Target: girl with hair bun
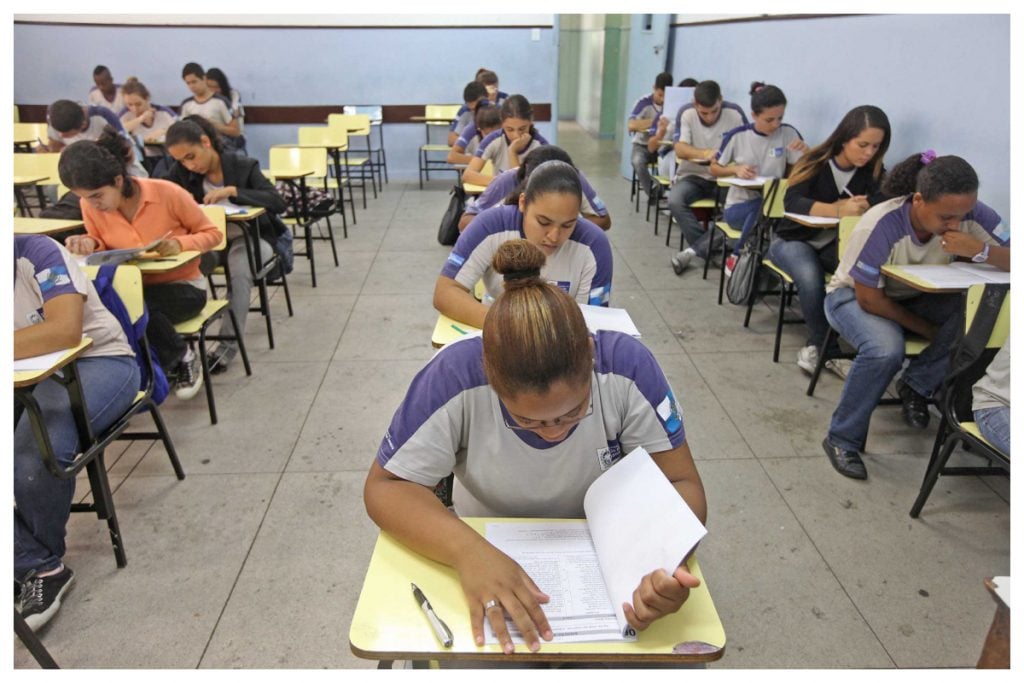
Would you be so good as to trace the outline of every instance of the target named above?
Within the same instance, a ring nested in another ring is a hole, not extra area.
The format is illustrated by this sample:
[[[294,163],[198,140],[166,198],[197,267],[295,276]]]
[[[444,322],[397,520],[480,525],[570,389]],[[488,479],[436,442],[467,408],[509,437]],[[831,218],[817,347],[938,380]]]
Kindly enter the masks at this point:
[[[475,642],[483,644],[483,619],[488,619],[506,654],[514,651],[505,623],[506,612],[514,621],[533,652],[553,636],[541,606],[549,599],[520,566],[490,544],[456,516],[582,517],[584,491],[603,471],[638,446],[644,446],[700,520],[707,519],[704,490],[687,443],[680,409],[673,391],[650,351],[634,338],[617,332],[589,333],[577,303],[544,275],[545,255],[528,240],[506,240],[494,254],[492,269],[505,280],[505,290],[493,304],[480,336],[469,337],[442,348],[417,375],[392,420],[365,482],[364,502],[374,522],[414,550],[456,570],[468,601]],[[628,622],[640,631],[660,617],[678,610],[698,582],[681,564],[670,576],[660,569],[640,579],[632,605],[623,605]],[[454,471],[454,515],[434,496],[433,487]]]
[[[460,235],[436,283],[433,301],[435,308],[452,319],[482,328],[489,306],[476,300],[471,293],[478,280],[483,280],[487,295],[484,301],[492,301],[502,292],[504,281],[491,265],[501,243],[524,238],[542,250],[547,257],[543,275],[580,303],[607,306],[610,295],[613,265],[610,244],[604,232],[590,221],[580,216],[582,189],[579,174],[573,166],[563,161],[552,160],[539,165],[530,175],[516,203],[495,206],[480,213]]]
[[[897,384],[904,422],[915,429],[925,429],[929,422],[927,400],[943,381],[951,349],[961,329],[961,293],[925,294],[881,274],[882,265],[948,264],[957,259],[988,263],[1003,271],[1010,271],[1009,231],[997,213],[977,199],[979,180],[972,166],[958,156],[937,156],[930,150],[911,156],[893,168],[881,189],[894,197],[871,208],[861,218],[851,234],[838,267],[826,289],[825,311],[829,324],[858,349],[822,447],[834,468],[845,476],[864,480],[868,474],[860,456],[865,447],[871,413],[889,384],[904,363],[906,332],[912,332],[930,341],[925,351],[911,359]]]

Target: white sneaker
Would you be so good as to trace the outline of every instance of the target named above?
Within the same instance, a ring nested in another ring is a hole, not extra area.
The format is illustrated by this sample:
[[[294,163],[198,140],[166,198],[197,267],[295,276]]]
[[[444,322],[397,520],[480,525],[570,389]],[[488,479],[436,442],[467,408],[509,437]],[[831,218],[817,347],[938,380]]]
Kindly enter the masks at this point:
[[[676,275],[681,275],[688,266],[691,260],[696,256],[696,252],[692,248],[688,248],[671,257],[671,264]]]
[[[825,362],[825,368],[830,371],[841,379],[845,379],[848,375],[853,361],[849,359],[837,358]]]
[[[819,356],[817,347],[813,345],[807,345],[799,350],[797,357],[797,365],[804,371],[809,374],[813,374],[817,365]]]
[[[182,400],[189,400],[197,394],[203,383],[203,376],[199,357],[190,347],[181,361],[175,391],[176,397]]]

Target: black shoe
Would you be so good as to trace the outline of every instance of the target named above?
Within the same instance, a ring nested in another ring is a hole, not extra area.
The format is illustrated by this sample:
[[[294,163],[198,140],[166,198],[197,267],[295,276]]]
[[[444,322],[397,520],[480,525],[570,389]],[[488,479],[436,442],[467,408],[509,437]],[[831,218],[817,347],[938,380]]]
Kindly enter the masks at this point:
[[[237,352],[237,347],[227,344],[220,344],[216,350],[207,354],[207,362],[211,374],[218,374],[225,373]]]
[[[902,402],[902,415],[906,424],[912,428],[921,429],[927,428],[930,420],[927,399],[901,380],[897,385],[898,395]]]
[[[856,479],[867,479],[867,474],[865,466],[858,452],[845,450],[834,445],[826,438],[823,442],[823,447],[826,454],[834,468],[841,474],[848,477]]]
[[[66,566],[59,573],[42,577],[30,576],[22,585],[20,600],[20,612],[26,623],[35,632],[47,623],[59,610],[63,596],[73,583],[74,575],[71,569]]]

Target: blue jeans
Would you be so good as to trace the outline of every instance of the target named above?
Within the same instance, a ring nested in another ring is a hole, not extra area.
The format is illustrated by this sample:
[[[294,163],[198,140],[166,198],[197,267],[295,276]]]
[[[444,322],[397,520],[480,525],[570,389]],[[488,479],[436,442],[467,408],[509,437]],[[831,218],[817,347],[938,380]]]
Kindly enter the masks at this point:
[[[829,326],[824,310],[825,288],[824,273],[833,271],[836,266],[837,248],[836,241],[832,242],[819,252],[809,243],[798,240],[789,241],[777,238],[771,242],[767,256],[792,277],[797,288],[802,314],[809,331],[806,345],[813,345],[820,350]]]
[[[862,452],[865,446],[871,414],[892,379],[902,366],[905,354],[904,329],[894,321],[865,312],[856,300],[854,289],[843,287],[825,297],[825,313],[830,324],[858,350],[847,377],[829,428],[828,439],[834,445],[847,450]],[[911,359],[902,376],[902,381],[919,394],[928,397],[939,387],[947,369],[951,346],[955,342],[961,326],[962,301],[959,294],[928,294],[901,301],[900,305],[932,323],[940,326],[936,335],[924,352]]]
[[[982,435],[993,445],[1005,454],[1010,455],[1010,407],[993,407],[974,411],[974,416]]]
[[[689,205],[693,202],[702,199],[714,198],[717,186],[714,180],[709,180],[696,176],[690,175],[682,178],[672,187],[668,196],[668,206],[673,217],[680,227],[686,241],[691,249],[700,257],[707,259],[710,241],[713,230],[705,230],[703,225],[698,221]]]
[[[761,210],[762,198],[757,198],[726,207],[723,212],[723,219],[733,228],[741,231],[741,235],[732,248],[733,253],[738,253],[756,224]]]
[[[650,195],[652,182],[648,168],[648,164],[655,160],[656,156],[648,151],[646,144],[632,144],[631,163],[639,183],[640,190]]]
[[[41,573],[60,567],[65,550],[65,530],[75,485],[75,479],[62,480],[55,477],[45,467],[28,416],[22,413],[15,428],[13,457],[14,463],[14,578],[22,582],[31,570]],[[132,403],[139,387],[139,369],[135,359],[127,356],[107,356],[80,359],[77,365],[91,425],[96,432],[104,430],[116,421]],[[72,415],[67,390],[53,379],[47,379],[36,386],[32,394],[39,405],[58,464],[68,466],[79,451],[78,435]]]

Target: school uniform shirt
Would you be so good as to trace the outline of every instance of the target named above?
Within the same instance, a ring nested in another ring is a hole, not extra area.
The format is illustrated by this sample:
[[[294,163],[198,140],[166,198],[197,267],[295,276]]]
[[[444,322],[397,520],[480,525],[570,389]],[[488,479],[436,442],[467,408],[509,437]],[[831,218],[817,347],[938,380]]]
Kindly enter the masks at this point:
[[[652,353],[636,339],[618,332],[600,331],[593,335],[595,361],[591,381],[592,413],[579,422],[562,442],[550,443],[531,432],[510,429],[513,420],[488,383],[483,369],[483,341],[480,336],[461,340],[443,347],[414,379],[377,452],[377,461],[387,472],[431,488],[453,471],[458,479],[454,503],[460,516],[583,517],[583,497],[589,485],[602,473],[639,445],[651,453],[666,452],[686,442],[683,419],[676,397]]]
[[[731,102],[723,101],[718,120],[710,126],[706,125],[700,117],[693,103],[689,103],[680,108],[676,115],[671,139],[675,143],[680,141],[700,149],[721,149],[724,137],[730,131],[747,124],[747,120],[742,108]],[[709,166],[684,160],[677,162],[676,178],[680,179],[687,176],[695,176],[708,180],[714,179],[709,170]]]
[[[826,288],[828,294],[842,287],[854,287],[855,282],[874,288],[884,288],[885,294],[895,300],[904,299],[919,295],[919,291],[884,276],[881,271],[882,265],[948,265],[956,257],[943,251],[941,236],[934,235],[925,243],[920,242],[913,230],[910,220],[911,203],[908,195],[885,201],[870,209],[861,217],[851,234],[838,267]],[[978,200],[973,210],[964,217],[956,229],[993,246],[1010,246],[1010,230],[1002,224],[1000,216],[991,208]]]
[[[815,202],[832,203],[849,196],[865,195],[871,207],[888,198],[880,192],[880,178],[873,177],[873,164],[845,170],[840,168],[833,158],[820,166],[818,173],[800,183],[788,185],[784,199],[785,211],[792,213],[809,215]],[[777,225],[775,234],[778,239],[807,241],[819,249],[836,239],[837,231],[832,229],[809,228],[784,218]]]
[[[449,132],[454,132],[460,135],[465,129],[469,125],[474,122],[475,112],[464,104],[458,111],[456,116],[449,125]]]
[[[1011,341],[1009,333],[1004,344],[989,364],[983,377],[977,381],[972,390],[972,410],[976,411],[993,408],[1010,407],[1010,374],[1011,366],[1010,357]]]
[[[230,101],[222,95],[215,94],[203,102],[197,101],[194,96],[183,100],[180,106],[180,114],[181,118],[193,115],[200,115],[212,122],[224,125],[230,124],[233,118]]]
[[[465,213],[472,215],[477,214],[491,207],[501,203],[516,188],[517,180],[518,166],[497,175],[471,206],[467,205]],[[608,215],[606,206],[582,171],[578,171],[583,192],[580,213],[604,217]]]
[[[171,181],[153,179],[136,179],[136,190],[140,192],[140,203],[131,223],[118,211],[104,212],[94,208],[83,198],[80,202],[84,224],[88,235],[99,243],[96,251],[140,247],[162,238],[179,240],[182,251],[194,250],[204,252],[220,244],[221,233],[186,190]],[[205,281],[199,270],[199,258],[165,273],[143,273],[143,284],[157,284],[184,281],[205,290]]]
[[[610,244],[604,231],[585,218],[579,218],[570,238],[548,257],[540,275],[560,288],[580,303],[607,306],[610,295],[613,266]],[[492,260],[500,245],[509,240],[526,238],[522,225],[523,217],[517,205],[498,205],[484,211],[475,218],[459,237],[440,274],[452,278],[471,292],[477,281],[483,279],[488,296],[495,299],[503,290],[503,276],[492,269]]]
[[[233,88],[230,92],[230,111],[233,117],[237,117],[240,135],[244,134],[244,118],[245,114],[243,105],[242,105],[240,93]]]
[[[99,88],[95,86],[90,89],[87,97],[87,101],[91,106],[104,107],[116,113],[121,111],[124,107],[122,84],[115,84],[115,96],[113,101],[108,101]]]
[[[638,99],[630,113],[627,121],[632,121],[635,119],[652,119],[655,124],[662,114],[664,106],[655,104],[653,98],[653,94],[648,94]],[[646,147],[649,137],[649,130],[635,131],[632,135],[632,141],[634,145],[642,145]]]
[[[494,174],[496,175],[511,168],[508,156],[509,141],[503,130],[498,129],[486,136],[480,143],[474,155],[486,161],[491,160],[494,166]],[[521,163],[530,151],[540,146],[550,144],[538,131],[533,136],[528,146],[517,155]]]
[[[732,163],[756,166],[758,175],[771,178],[781,178],[785,176],[787,165],[792,165],[802,156],[802,152],[790,149],[788,145],[794,141],[802,138],[797,130],[788,124],[783,124],[770,135],[764,135],[756,131],[753,122],[730,130],[724,137],[717,161],[722,166]],[[759,198],[763,195],[760,190],[753,190],[730,185],[726,199],[725,207]]]
[[[171,125],[177,121],[177,116],[173,110],[160,105],[153,105],[154,115],[152,125],[148,126],[141,124],[135,128],[133,135],[143,141],[156,131],[166,131]],[[146,157],[163,157],[165,153],[163,146],[147,144],[144,147]],[[119,117],[122,124],[126,121],[136,117],[125,108],[120,111]]]
[[[93,340],[92,346],[83,352],[82,357],[117,356],[134,357],[133,352],[118,321],[103,304],[91,281],[79,268],[72,255],[53,239],[42,235],[15,235],[14,240],[14,329],[18,330],[44,321],[44,304],[54,297],[66,294],[77,294],[86,296],[82,313],[82,333]]]
[[[63,137],[49,122],[49,111],[47,115],[48,127],[48,135],[51,139],[60,141],[66,146],[82,140],[94,141],[99,139],[107,125],[111,126],[117,132],[126,135],[123,125],[117,115],[107,107],[91,105],[85,108],[87,124],[84,130],[70,137]]]

